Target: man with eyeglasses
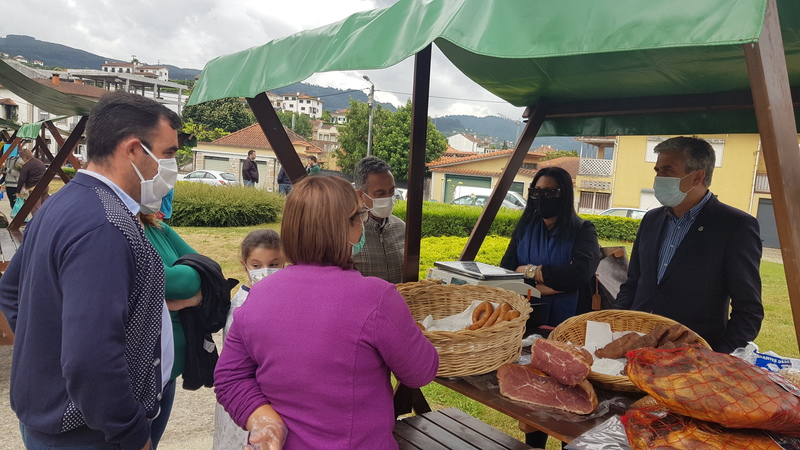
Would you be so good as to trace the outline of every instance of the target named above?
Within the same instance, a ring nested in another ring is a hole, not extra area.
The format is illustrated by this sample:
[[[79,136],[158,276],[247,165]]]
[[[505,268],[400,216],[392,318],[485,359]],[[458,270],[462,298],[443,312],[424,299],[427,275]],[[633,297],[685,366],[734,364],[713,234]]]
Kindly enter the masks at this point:
[[[392,283],[402,282],[402,273],[404,253],[405,222],[392,214],[395,198],[395,182],[389,165],[384,161],[374,156],[368,156],[359,161],[354,171],[354,185],[360,198],[369,211],[369,218],[365,224],[365,244],[361,252],[354,257],[356,268],[365,276],[374,276]]]
[[[649,211],[642,220],[631,254],[627,280],[622,286],[613,307],[620,309],[632,309],[665,316],[683,324],[702,336],[716,351],[728,353],[757,338],[764,315],[761,299],[761,281],[759,271],[762,249],[757,220],[749,214],[720,202],[709,190],[715,163],[715,152],[708,142],[698,138],[676,137],[661,142],[653,149],[658,155],[654,185],[655,197],[665,206]]]

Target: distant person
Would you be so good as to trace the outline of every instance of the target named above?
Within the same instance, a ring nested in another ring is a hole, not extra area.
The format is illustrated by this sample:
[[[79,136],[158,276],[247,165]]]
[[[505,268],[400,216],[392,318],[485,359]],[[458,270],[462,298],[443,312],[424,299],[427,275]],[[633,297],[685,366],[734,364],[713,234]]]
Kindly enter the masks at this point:
[[[277,271],[284,266],[284,259],[281,249],[280,236],[273,230],[261,229],[250,232],[241,243],[240,250],[240,261],[247,275],[247,280],[232,298],[227,320],[223,332],[223,341],[233,322],[234,313],[246,300],[251,288],[255,283]],[[215,424],[212,450],[240,449],[248,444],[248,431],[244,430],[235,423],[218,402],[215,407]]]
[[[292,187],[292,183],[291,179],[287,175],[283,166],[281,166],[278,176],[277,180],[279,185],[279,192],[284,195],[288,195],[291,191]]]
[[[320,168],[317,162],[317,158],[312,155],[308,157],[308,163],[306,169],[307,174],[311,176],[319,174],[321,169]]]
[[[45,165],[41,160],[34,158],[32,153],[29,149],[25,148],[20,151],[20,158],[25,162],[19,172],[18,187],[18,197],[22,196],[26,196],[34,189],[41,179],[47,169]],[[31,216],[35,215],[45,200],[50,196],[46,189],[40,198],[38,198],[31,211]]]
[[[665,206],[649,211],[642,220],[632,249],[627,280],[621,287],[613,307],[619,309],[631,309],[665,316],[683,324],[702,336],[715,351],[727,353],[744,346],[758,336],[764,315],[761,299],[761,280],[759,270],[762,252],[758,219],[740,210],[722,203],[709,190],[715,165],[715,152],[706,140],[687,137],[674,137],[658,144],[654,149],[658,157],[654,168],[656,173],[653,187],[656,199]]]
[[[362,250],[353,257],[357,269],[363,276],[374,276],[395,284],[402,282],[402,276],[404,257],[405,222],[392,214],[395,198],[395,182],[389,164],[374,156],[367,156],[357,163],[354,173],[354,184],[360,199],[369,210],[369,219],[365,224],[365,241]]]
[[[5,162],[2,170],[5,177],[4,186],[5,184],[5,190],[8,200],[13,208],[16,198],[18,190],[18,179],[20,174],[20,170],[24,164],[23,160],[19,157],[19,151],[15,148],[8,157]]]
[[[174,358],[172,330],[165,302],[163,262],[136,219],[140,205],[160,200],[176,180],[162,176],[159,169],[173,160],[178,147],[177,131],[181,126],[179,116],[164,106],[143,96],[114,91],[103,96],[93,108],[86,127],[89,162],[41,210],[25,231],[25,238],[0,281],[0,306],[16,336],[10,379],[10,403],[19,420],[23,444],[30,449],[57,447],[88,449],[150,449],[151,422],[159,413],[159,401],[170,376]]]
[[[437,351],[418,328],[405,301],[392,284],[376,278],[364,277],[353,269],[352,257],[364,232],[363,222],[367,214],[350,183],[339,177],[312,176],[301,179],[286,199],[281,228],[282,247],[289,266],[255,284],[243,305],[236,310],[215,373],[215,390],[218,400],[239,426],[249,430],[251,444],[261,443],[263,449],[271,440],[279,444],[281,439],[270,439],[261,429],[265,427],[287,437],[283,450],[314,449],[389,449],[398,447],[392,434],[395,424],[391,375],[410,388],[422,387],[434,380],[438,367]],[[289,434],[279,432],[285,422]]]
[[[259,176],[257,164],[255,161],[256,157],[256,153],[254,150],[250,150],[243,164],[242,173],[244,185],[249,187],[253,187],[257,184],[259,180]]]

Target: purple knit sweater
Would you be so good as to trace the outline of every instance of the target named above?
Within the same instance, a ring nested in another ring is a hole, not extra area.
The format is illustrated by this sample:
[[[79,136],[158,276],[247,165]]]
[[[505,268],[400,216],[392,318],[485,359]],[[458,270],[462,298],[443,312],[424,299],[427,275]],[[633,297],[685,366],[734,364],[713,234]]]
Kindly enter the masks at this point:
[[[227,336],[215,373],[217,398],[238,425],[243,426],[251,413],[262,404],[270,403],[283,418],[289,430],[284,449],[385,449],[398,448],[391,434],[395,423],[390,372],[412,389],[432,382],[438,368],[438,354],[417,327],[403,298],[391,284],[377,278],[361,276],[359,272],[330,266],[294,265],[281,270],[253,286],[246,302],[234,314],[234,322]]]

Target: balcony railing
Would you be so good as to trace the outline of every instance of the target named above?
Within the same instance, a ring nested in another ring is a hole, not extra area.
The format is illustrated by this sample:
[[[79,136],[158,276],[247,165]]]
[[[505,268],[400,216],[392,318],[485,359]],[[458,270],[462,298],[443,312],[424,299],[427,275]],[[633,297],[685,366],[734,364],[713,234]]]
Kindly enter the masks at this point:
[[[599,159],[585,158],[581,158],[579,168],[579,175],[600,176],[605,176],[610,177],[612,174],[613,164],[612,160]]]
[[[580,183],[579,188],[583,190],[606,191],[611,191],[611,182],[600,181],[592,180],[581,180]]]
[[[754,192],[759,193],[770,193],[770,189],[768,181],[767,173],[757,173],[755,181]]]

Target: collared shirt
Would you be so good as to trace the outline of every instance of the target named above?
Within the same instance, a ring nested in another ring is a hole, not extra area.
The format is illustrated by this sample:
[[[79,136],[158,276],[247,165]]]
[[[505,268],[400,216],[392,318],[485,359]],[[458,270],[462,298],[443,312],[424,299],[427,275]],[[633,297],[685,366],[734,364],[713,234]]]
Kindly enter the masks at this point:
[[[139,212],[140,208],[139,204],[113,182],[104,176],[98,173],[84,169],[80,169],[76,172],[91,176],[101,181],[112,189],[119,197],[134,216]]]
[[[658,283],[660,283],[665,273],[667,268],[677,249],[695,221],[697,217],[712,195],[711,191],[708,191],[701,201],[680,218],[674,215],[671,208],[667,208],[667,224],[662,236],[658,262]]]
[[[161,356],[162,389],[170,381],[172,369],[174,361],[174,347],[171,318],[167,308],[165,299],[164,306],[162,310]],[[112,189],[119,197],[134,216],[139,212],[140,208],[139,204],[113,182],[101,174],[80,168],[77,172],[91,176],[101,181]]]

